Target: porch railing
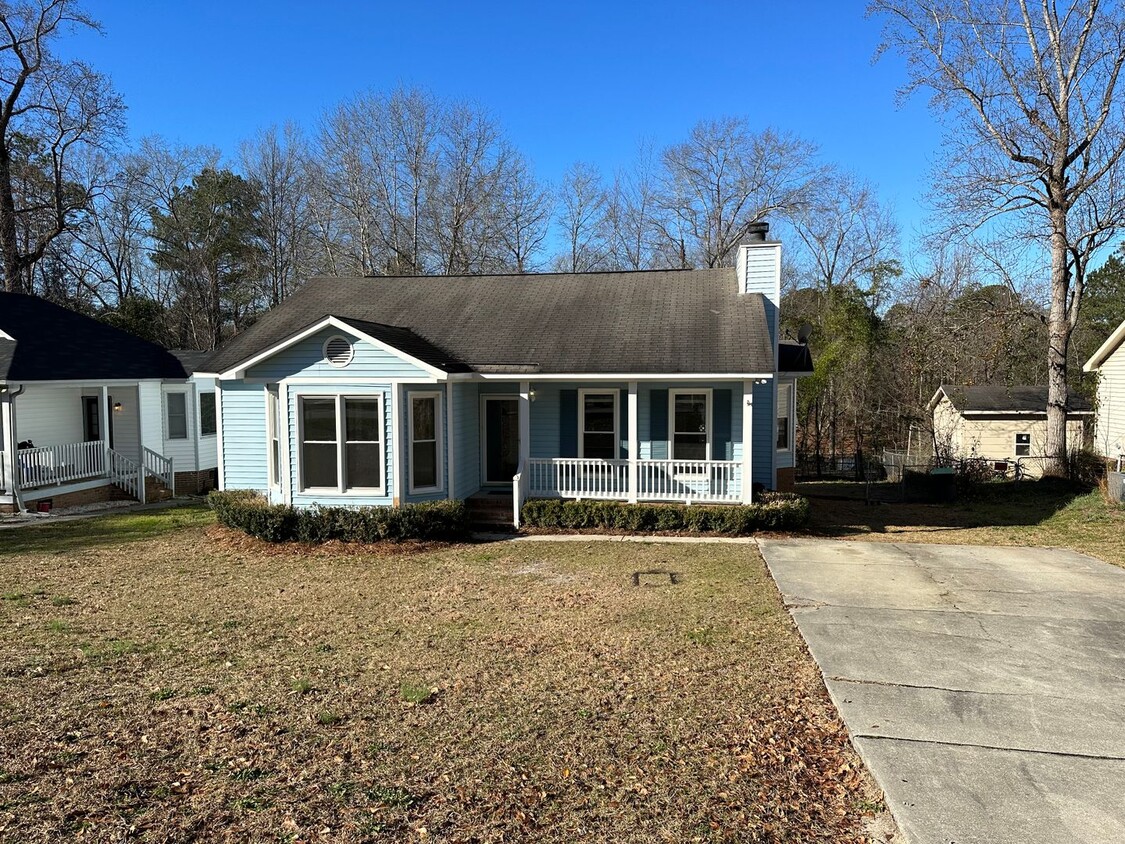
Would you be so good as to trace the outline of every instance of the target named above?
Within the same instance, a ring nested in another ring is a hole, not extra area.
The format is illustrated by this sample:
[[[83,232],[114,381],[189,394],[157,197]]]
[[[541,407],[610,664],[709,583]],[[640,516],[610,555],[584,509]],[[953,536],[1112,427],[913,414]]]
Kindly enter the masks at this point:
[[[104,476],[106,471],[106,445],[99,441],[90,441],[16,450],[15,457],[18,473],[19,488],[28,489]]]
[[[145,503],[145,493],[144,466],[111,449],[107,449],[108,476],[111,482],[141,502]]]
[[[155,477],[161,481],[174,497],[175,494],[174,466],[172,458],[164,456],[146,447],[142,447],[142,463],[146,473]]]
[[[530,497],[557,497],[614,499],[628,498],[628,461],[575,458],[531,458],[528,467]]]
[[[739,503],[742,498],[742,463],[737,461],[637,459],[637,499],[643,501],[662,501],[690,503]],[[629,478],[630,461],[625,459],[601,460],[578,458],[531,458],[521,473],[527,475],[527,497],[552,497],[626,500],[630,499]]]

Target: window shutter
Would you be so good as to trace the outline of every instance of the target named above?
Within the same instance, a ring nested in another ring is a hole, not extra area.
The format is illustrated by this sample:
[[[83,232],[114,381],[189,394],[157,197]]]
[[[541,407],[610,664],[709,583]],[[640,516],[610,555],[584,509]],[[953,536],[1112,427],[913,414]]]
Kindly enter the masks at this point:
[[[577,390],[560,390],[560,412],[559,457],[578,457],[578,394]]]
[[[732,391],[728,389],[715,389],[712,394],[712,460],[730,460],[733,456],[733,450],[731,446],[732,406]]]
[[[669,394],[667,389],[650,391],[650,428],[651,456],[655,459],[667,459],[670,455],[668,439],[668,410]]]
[[[619,438],[619,457],[622,459],[628,459],[628,438],[629,434],[628,429],[628,389],[620,390],[618,405],[618,417],[617,422]]]

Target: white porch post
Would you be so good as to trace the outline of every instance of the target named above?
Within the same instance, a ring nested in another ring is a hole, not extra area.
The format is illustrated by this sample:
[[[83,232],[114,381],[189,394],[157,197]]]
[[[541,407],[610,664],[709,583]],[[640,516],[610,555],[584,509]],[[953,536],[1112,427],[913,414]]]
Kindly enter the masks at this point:
[[[746,505],[752,502],[753,485],[752,472],[753,420],[753,382],[748,380],[743,382],[742,435],[742,466],[741,489],[741,502]]]
[[[522,381],[519,388],[519,414],[518,418],[519,428],[519,465],[526,470],[526,465],[529,459],[530,449],[530,382]]]
[[[0,478],[0,485],[9,495],[14,495],[16,491],[17,465],[17,443],[10,385],[7,390],[0,395],[0,429],[3,435],[3,453],[4,459],[2,465],[3,474]]]
[[[637,462],[639,458],[638,385],[637,381],[630,381],[628,385],[628,497],[629,503],[637,503],[639,491],[639,468]]]
[[[106,449],[111,448],[110,429],[110,420],[109,395],[108,386],[104,385],[100,389],[100,401],[99,403],[101,420],[100,437]]]

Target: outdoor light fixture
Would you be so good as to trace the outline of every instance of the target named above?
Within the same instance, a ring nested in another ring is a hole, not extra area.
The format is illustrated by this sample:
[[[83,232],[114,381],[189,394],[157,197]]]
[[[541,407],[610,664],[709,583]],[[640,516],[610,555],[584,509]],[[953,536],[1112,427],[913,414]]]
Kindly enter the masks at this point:
[[[536,399],[536,392],[534,388],[529,389],[529,401],[533,403]]]
[[[112,409],[116,412],[120,412],[123,408],[123,404],[120,402],[115,402]]]

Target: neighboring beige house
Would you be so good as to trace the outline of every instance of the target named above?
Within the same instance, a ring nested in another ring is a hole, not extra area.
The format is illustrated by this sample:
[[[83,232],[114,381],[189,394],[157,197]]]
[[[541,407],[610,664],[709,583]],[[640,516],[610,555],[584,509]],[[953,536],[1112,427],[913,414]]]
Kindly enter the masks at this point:
[[[1121,348],[1125,340],[1125,322],[1123,322],[1083,366],[1084,371],[1098,373],[1097,403],[1092,448],[1107,458],[1117,458],[1125,455],[1125,352]]]
[[[1024,476],[1035,477],[1041,475],[1041,462],[1045,452],[1047,386],[963,386],[941,385],[927,407],[932,414],[935,456],[952,459],[981,458],[994,464],[997,471],[1009,473],[1019,469]],[[1084,447],[1086,420],[1094,414],[1085,398],[1072,396],[1067,425],[1067,442],[1071,451]]]

